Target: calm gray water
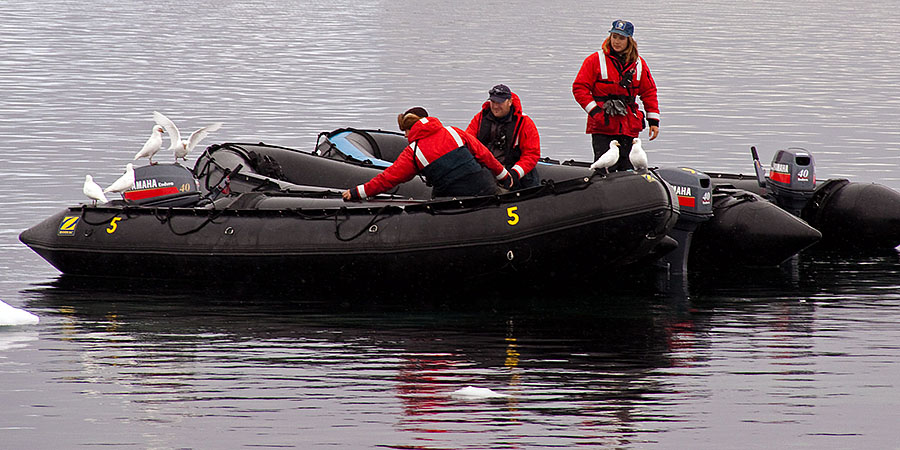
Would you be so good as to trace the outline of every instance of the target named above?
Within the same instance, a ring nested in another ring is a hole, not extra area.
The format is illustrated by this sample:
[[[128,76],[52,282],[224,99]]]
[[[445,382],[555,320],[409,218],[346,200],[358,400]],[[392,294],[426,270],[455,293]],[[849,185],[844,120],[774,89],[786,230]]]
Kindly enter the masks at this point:
[[[803,255],[789,267],[724,274],[713,271],[695,274],[686,292],[665,295],[646,288],[577,286],[510,297],[504,292],[479,292],[462,299],[433,291],[402,295],[265,286],[230,287],[67,279],[17,241],[18,233],[63,207],[83,201],[80,187],[87,172],[104,184],[113,181],[149,135],[154,109],[169,115],[185,132],[218,120],[226,123],[209,141],[259,141],[311,149],[317,133],[345,126],[393,128],[397,111],[420,104],[449,124],[465,126],[495,83],[504,82],[517,92],[541,131],[544,156],[586,160],[590,154],[583,113],[571,97],[571,82],[585,56],[598,47],[611,21],[621,17],[635,21],[639,47],[660,87],[661,137],[645,146],[655,166],[688,165],[706,171],[751,172],[750,144],[768,161],[779,147],[804,147],[815,154],[819,178],[843,177],[900,188],[900,14],[895,4],[836,0],[735,2],[726,1],[620,2],[617,12],[586,12],[585,2],[414,2],[283,0],[93,1],[40,0],[0,2],[0,300],[42,316],[40,325],[0,329],[0,448],[574,448],[900,448],[900,274],[898,254],[862,256]],[[471,401],[450,395],[469,384],[509,396],[497,401]]]

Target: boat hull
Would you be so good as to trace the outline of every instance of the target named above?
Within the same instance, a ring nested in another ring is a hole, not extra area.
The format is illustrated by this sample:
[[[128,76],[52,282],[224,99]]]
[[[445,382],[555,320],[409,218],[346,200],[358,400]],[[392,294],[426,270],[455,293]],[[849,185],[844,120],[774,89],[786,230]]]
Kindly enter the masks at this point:
[[[525,196],[517,194],[436,201],[385,200],[351,204],[343,202],[335,193],[247,193],[227,195],[202,208],[163,208],[110,204],[98,207],[76,207],[65,209],[19,235],[21,240],[63,273],[77,275],[174,278],[191,277],[235,277],[286,276],[304,282],[368,279],[455,279],[502,273],[569,275],[628,264],[649,255],[678,218],[666,185],[655,178],[626,174],[602,178],[583,177],[543,187]]]
[[[719,268],[723,260],[732,266],[775,266],[813,245],[821,239],[822,235],[819,231],[770,202],[755,194],[742,190],[732,190],[727,192],[719,191],[713,198],[713,215],[711,219],[700,224],[694,233],[690,249],[689,262],[695,267]]]
[[[646,175],[654,179],[661,178],[672,184],[668,188],[674,202],[688,201],[679,207],[679,222],[668,234],[679,243],[679,248],[666,255],[662,248],[648,254],[645,263],[664,257],[671,273],[686,273],[689,264],[694,267],[718,265],[718,247],[739,252],[726,257],[734,266],[774,266],[811,245],[821,234],[778,207],[768,204],[750,205],[746,199],[752,197],[753,203],[762,198],[741,190],[719,191],[715,216],[712,211],[711,187],[706,175],[691,169],[663,170]],[[219,179],[228,171],[242,166],[245,176],[233,178],[243,182],[240,190],[265,189],[265,183],[279,183],[283,189],[291,189],[292,183],[345,188],[366,182],[384,169],[358,157],[348,159],[341,156],[350,153],[346,144],[341,152],[323,150],[325,156],[261,144],[225,144],[208,150],[197,164],[200,173],[210,173],[206,178]],[[590,177],[611,183],[623,179],[639,179],[643,176],[632,171],[615,173],[606,177],[596,174],[588,168],[589,164],[572,161],[564,163],[541,163],[538,168],[544,184],[555,185],[558,181],[581,177]],[[393,194],[400,197],[428,198],[431,190],[418,178],[401,186]],[[599,204],[619,204],[624,208],[627,203],[640,199],[641,194],[618,189],[615,198],[604,198]],[[693,230],[698,226],[703,228],[693,237]],[[562,205],[549,205],[550,208],[569,208]],[[527,195],[534,190],[524,190],[520,195]],[[365,132],[377,136],[378,132]]]
[[[892,250],[900,244],[900,193],[881,184],[853,182],[845,179],[818,180],[806,203],[802,205],[798,216],[822,233],[822,240],[814,246],[817,250],[832,251],[866,252]],[[759,186],[756,178],[737,174],[714,173],[710,175],[714,186],[726,188],[733,187],[755,193],[775,204],[780,204],[773,192]]]

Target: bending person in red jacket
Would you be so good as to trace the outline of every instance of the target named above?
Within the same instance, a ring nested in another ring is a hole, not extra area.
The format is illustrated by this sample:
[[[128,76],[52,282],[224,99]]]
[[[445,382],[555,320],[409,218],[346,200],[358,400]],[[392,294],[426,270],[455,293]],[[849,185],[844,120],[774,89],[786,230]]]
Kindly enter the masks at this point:
[[[398,122],[400,129],[404,131],[410,144],[403,150],[394,163],[368,182],[350,189],[342,193],[344,200],[356,200],[365,199],[387,191],[419,174],[423,175],[426,181],[432,188],[432,197],[478,196],[496,194],[498,181],[508,188],[512,185],[512,176],[477,139],[457,127],[444,126],[436,117],[429,117],[424,108],[414,107],[399,115]]]
[[[620,159],[609,171],[633,169],[628,157],[634,140],[644,128],[644,113],[637,108],[636,97],[640,97],[646,112],[646,120],[649,124],[650,141],[658,137],[660,116],[657,97],[657,88],[646,63],[638,54],[637,45],[633,38],[634,26],[629,21],[617,20],[612,25],[608,38],[603,42],[601,51],[593,53],[585,59],[573,83],[573,94],[576,100],[588,114],[586,133],[591,134],[595,161],[608,150],[610,142],[615,139],[620,143]]]
[[[493,87],[489,92],[489,99],[482,105],[482,110],[473,117],[466,130],[488,148],[494,156],[498,160],[509,170],[514,180],[513,190],[536,186],[540,186],[540,178],[535,167],[540,157],[540,138],[536,127],[532,119],[523,113],[520,98],[505,85],[500,84]]]

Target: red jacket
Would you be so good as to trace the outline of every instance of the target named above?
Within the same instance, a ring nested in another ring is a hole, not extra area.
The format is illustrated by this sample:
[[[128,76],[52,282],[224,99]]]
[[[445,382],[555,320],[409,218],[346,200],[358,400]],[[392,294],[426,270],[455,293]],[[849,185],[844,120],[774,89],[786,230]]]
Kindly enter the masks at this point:
[[[637,138],[643,127],[644,113],[639,110],[634,102],[627,103],[627,114],[623,116],[607,116],[602,110],[604,101],[601,97],[612,95],[619,95],[629,97],[639,96],[647,113],[647,119],[653,124],[658,124],[660,116],[657,95],[657,88],[646,62],[639,56],[637,60],[623,69],[622,74],[634,69],[631,89],[623,88],[620,83],[622,77],[616,67],[612,57],[601,50],[590,55],[585,59],[573,83],[572,89],[574,97],[581,107],[589,114],[597,105],[602,109],[593,116],[588,115],[586,133],[591,134],[624,135]]]
[[[415,123],[409,132],[407,137],[410,143],[401,153],[393,164],[368,182],[355,188],[360,198],[364,199],[385,192],[402,183],[408,181],[418,174],[421,169],[442,156],[456,149],[465,145],[477,160],[494,174],[497,181],[507,177],[508,172],[477,139],[457,127],[444,126],[436,117],[426,117]]]
[[[532,119],[523,113],[520,99],[516,94],[512,93],[513,120],[518,131],[515,137],[512,149],[519,147],[520,151],[519,159],[511,164],[507,163],[506,166],[518,173],[519,178],[532,171],[540,158],[540,138],[536,127]],[[481,111],[474,116],[465,131],[473,136],[478,136],[484,115],[490,112],[490,100],[484,103]]]

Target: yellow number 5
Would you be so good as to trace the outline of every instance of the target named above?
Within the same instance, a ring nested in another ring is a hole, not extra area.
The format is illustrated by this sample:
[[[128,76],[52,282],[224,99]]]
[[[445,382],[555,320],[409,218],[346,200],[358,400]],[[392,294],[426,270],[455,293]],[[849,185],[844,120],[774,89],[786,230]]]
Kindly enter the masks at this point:
[[[106,233],[111,234],[115,232],[117,228],[117,222],[121,220],[121,218],[119,217],[115,217],[111,220],[110,225],[110,227],[106,229]]]
[[[519,208],[516,206],[512,206],[507,209],[507,213],[510,218],[508,221],[509,225],[516,225],[519,221],[519,215],[515,211]]]

